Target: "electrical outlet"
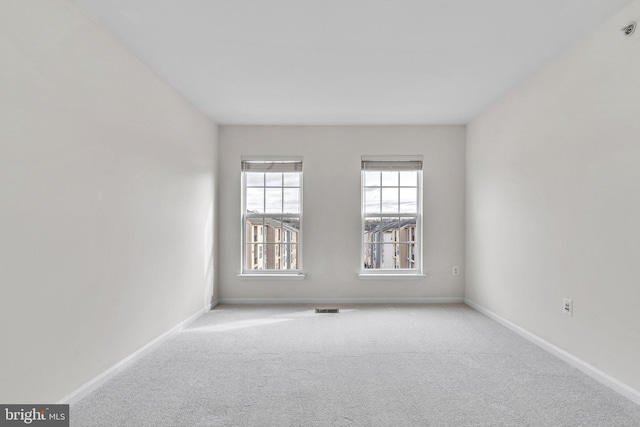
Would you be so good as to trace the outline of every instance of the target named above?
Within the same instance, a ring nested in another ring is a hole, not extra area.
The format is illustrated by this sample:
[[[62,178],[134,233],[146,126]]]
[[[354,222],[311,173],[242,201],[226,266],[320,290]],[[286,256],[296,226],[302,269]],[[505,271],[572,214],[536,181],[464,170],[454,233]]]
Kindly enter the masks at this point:
[[[564,313],[570,316],[574,315],[573,314],[573,303],[571,299],[567,298],[563,298],[563,309]]]
[[[453,266],[452,269],[452,275],[455,276],[459,275],[460,270],[458,266]]]

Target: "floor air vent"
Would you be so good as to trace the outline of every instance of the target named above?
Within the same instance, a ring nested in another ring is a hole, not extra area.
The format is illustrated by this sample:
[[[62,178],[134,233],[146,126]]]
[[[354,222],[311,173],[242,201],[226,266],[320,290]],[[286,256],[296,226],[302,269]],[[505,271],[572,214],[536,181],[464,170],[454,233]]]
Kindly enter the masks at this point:
[[[316,308],[315,311],[317,313],[339,313],[339,309],[337,308]]]

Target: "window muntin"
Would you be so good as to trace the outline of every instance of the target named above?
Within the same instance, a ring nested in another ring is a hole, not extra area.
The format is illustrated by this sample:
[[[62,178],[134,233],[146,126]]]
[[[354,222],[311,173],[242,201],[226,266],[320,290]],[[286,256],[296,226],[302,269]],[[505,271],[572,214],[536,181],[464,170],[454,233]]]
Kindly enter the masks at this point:
[[[301,269],[301,232],[302,210],[302,161],[242,161],[243,187],[243,253],[242,274],[263,273],[299,273]]]
[[[420,251],[421,206],[420,199],[422,165],[420,161],[362,161],[362,242],[363,270],[367,272],[382,272],[392,270],[398,273],[417,273],[421,272]]]

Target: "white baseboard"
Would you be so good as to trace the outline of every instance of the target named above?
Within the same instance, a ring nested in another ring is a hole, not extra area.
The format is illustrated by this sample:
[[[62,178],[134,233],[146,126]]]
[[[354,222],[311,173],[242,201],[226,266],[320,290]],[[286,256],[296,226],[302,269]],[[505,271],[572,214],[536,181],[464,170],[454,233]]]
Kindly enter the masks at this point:
[[[422,304],[453,303],[464,303],[464,298],[460,297],[408,297],[404,298],[223,298],[219,300],[220,304],[317,304]]]
[[[576,368],[597,381],[629,399],[635,403],[640,405],[640,391],[633,388],[614,378],[582,360],[563,350],[534,334],[487,309],[467,298],[463,301],[474,309],[503,325],[516,333],[547,351]]]
[[[100,387],[138,359],[151,351],[168,339],[179,332],[213,307],[208,305],[181,322],[113,366],[82,386],[58,401],[57,404],[75,404],[83,398]]]

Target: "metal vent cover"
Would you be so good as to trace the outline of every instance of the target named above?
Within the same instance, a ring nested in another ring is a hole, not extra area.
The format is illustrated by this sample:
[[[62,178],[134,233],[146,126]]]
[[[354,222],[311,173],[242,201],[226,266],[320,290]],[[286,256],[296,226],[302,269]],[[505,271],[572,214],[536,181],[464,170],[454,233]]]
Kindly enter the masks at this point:
[[[339,309],[337,308],[316,308],[315,311],[315,313],[339,313]]]

